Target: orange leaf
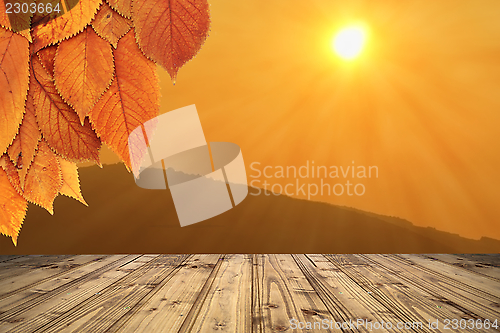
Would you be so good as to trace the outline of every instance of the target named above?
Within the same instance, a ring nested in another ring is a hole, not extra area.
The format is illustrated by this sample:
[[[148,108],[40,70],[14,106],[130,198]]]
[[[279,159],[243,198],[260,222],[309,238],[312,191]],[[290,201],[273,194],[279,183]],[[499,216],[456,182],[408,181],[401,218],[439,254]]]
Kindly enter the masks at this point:
[[[58,159],[60,165],[62,176],[62,188],[58,191],[62,194],[75,199],[88,206],[83,197],[80,190],[80,185],[77,165],[64,159],[60,157]]]
[[[24,188],[24,180],[29,167],[33,160],[38,143],[41,138],[41,134],[36,121],[32,95],[29,92],[26,104],[26,111],[18,133],[11,146],[8,148],[7,152],[10,158],[15,164],[15,165],[18,170],[21,184],[21,188]]]
[[[35,107],[36,119],[42,134],[47,141],[50,147],[54,149],[57,153],[70,160],[79,161],[92,160],[99,164],[99,151],[101,144],[99,139],[96,134],[92,129],[87,118],[82,126],[78,116],[71,107],[64,102],[57,91],[54,84],[49,75],[45,70],[37,57],[32,57],[32,64],[33,68],[30,89],[33,89],[33,100]]]
[[[167,70],[174,82],[179,69],[199,51],[208,34],[210,22],[209,13],[209,6],[207,0],[132,0],[132,18],[136,33],[136,38],[141,49],[147,57],[160,64]]]
[[[97,35],[91,27],[87,27],[85,30],[74,37],[60,43],[55,60],[54,73],[55,83],[58,90],[65,101],[74,108],[83,124],[85,117],[112,82],[113,78],[113,55],[111,45]]]
[[[18,191],[18,193],[22,194],[22,192],[19,175],[17,170],[12,161],[8,158],[6,154],[5,154],[0,157],[0,165],[6,173],[12,186]]]
[[[28,90],[29,82],[29,42],[23,37],[10,31],[0,27],[0,128],[0,154],[4,153],[15,137],[23,117],[25,106],[25,102]]]
[[[157,116],[159,111],[159,88],[155,64],[143,56],[136,43],[132,30],[118,42],[118,48],[114,51],[115,63],[115,78],[109,89],[101,98],[89,115],[93,126],[103,142],[106,143],[130,168],[130,161],[128,147],[128,137],[133,130],[145,122]]]
[[[107,1],[112,8],[122,15],[128,18],[130,18],[132,14],[131,8],[131,4],[132,0],[107,0]]]
[[[33,52],[36,52],[49,45],[52,45],[75,35],[83,30],[91,21],[94,17],[102,1],[103,0],[80,0],[73,9],[63,15],[52,20],[44,24],[38,25],[32,29],[33,41],[34,47]]]
[[[62,186],[62,179],[61,172],[57,156],[51,151],[46,142],[42,139],[39,143],[36,155],[27,173],[25,181],[24,196],[27,200],[44,208],[51,214],[53,214],[53,202]]]
[[[19,34],[26,38],[30,43],[32,40],[29,29],[30,25],[30,15],[20,15],[18,14],[14,16],[9,17],[9,16],[6,12],[5,1],[0,1],[0,26],[1,26],[9,30],[15,30]],[[10,20],[15,18],[14,26],[17,27],[25,28],[25,30],[13,29],[13,27]]]
[[[26,214],[27,202],[16,190],[11,184],[5,171],[0,167],[0,232],[5,235],[11,237],[14,245],[17,245],[17,238]]]
[[[131,29],[132,24],[130,20],[122,16],[115,11],[108,5],[105,3],[103,3],[92,24],[94,29],[98,35],[105,39],[116,48],[119,40],[122,37]]]
[[[45,69],[50,75],[52,78],[54,75],[54,60],[56,55],[57,49],[57,45],[53,45],[44,48],[41,50],[37,52],[37,55],[42,64]]]

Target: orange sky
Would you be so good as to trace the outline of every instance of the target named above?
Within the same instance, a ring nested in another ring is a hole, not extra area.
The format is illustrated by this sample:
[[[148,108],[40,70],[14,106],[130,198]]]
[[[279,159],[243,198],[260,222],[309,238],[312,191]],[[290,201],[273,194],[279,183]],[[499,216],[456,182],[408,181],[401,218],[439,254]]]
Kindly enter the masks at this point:
[[[176,86],[171,85],[167,72],[159,70],[162,89],[161,113],[195,103],[208,141],[230,141],[241,146],[249,177],[255,174],[249,167],[255,160],[263,165],[300,166],[313,159],[316,165],[337,166],[359,165],[378,166],[380,178],[363,181],[367,192],[362,196],[316,196],[311,199],[404,218],[420,226],[429,226],[471,238],[486,236],[500,239],[500,157],[499,153],[500,97],[500,2],[479,0],[471,2],[442,1],[438,3],[410,1],[354,1],[320,1],[210,0],[212,20],[210,35],[199,54],[179,71]],[[339,28],[354,21],[362,21],[370,27],[369,45],[362,57],[347,65],[331,52],[331,39]],[[271,183],[289,183],[290,179],[271,179]],[[332,185],[346,180],[329,180]]]

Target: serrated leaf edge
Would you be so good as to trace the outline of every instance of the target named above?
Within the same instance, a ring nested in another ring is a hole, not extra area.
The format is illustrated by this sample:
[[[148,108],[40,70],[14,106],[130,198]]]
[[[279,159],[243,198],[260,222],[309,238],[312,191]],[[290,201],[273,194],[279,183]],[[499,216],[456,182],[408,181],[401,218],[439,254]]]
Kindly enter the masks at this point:
[[[115,77],[115,64],[114,55],[112,51],[113,63],[113,76],[107,86],[105,90],[101,93],[99,97],[90,108],[91,109],[93,109],[97,103],[98,103],[104,94],[108,90],[112,83]],[[65,103],[70,106],[73,111],[77,114],[78,118],[80,118],[79,114],[76,111],[74,106],[68,101],[67,101],[61,93],[56,83],[55,76],[55,72],[52,79],[52,80],[58,94]],[[58,45],[54,59],[54,64],[59,52],[59,45]],[[83,122],[81,118],[80,120],[81,124],[83,127],[86,118],[89,116],[87,115],[83,118]],[[90,159],[88,160],[79,160],[78,162],[88,161],[92,160]],[[102,40],[108,41],[99,36],[96,31],[96,33]],[[90,109],[89,113],[92,111]],[[96,131],[93,128],[94,132]],[[94,30],[92,26],[92,30]],[[42,65],[43,67],[43,62]]]

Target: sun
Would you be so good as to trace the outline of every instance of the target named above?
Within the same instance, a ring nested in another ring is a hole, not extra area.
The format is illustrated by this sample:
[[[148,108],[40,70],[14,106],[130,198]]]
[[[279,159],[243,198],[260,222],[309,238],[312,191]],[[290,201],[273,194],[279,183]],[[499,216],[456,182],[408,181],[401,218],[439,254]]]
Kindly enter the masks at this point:
[[[363,50],[366,43],[366,31],[363,27],[359,26],[347,26],[338,31],[334,38],[332,43],[332,47],[335,53],[340,57],[345,60],[351,60],[356,58],[360,55]]]

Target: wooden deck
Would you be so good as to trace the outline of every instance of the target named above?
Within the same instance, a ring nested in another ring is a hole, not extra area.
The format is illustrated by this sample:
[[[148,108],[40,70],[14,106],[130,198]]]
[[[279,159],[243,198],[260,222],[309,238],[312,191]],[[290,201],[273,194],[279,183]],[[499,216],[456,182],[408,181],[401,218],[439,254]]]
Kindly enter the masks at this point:
[[[265,255],[239,255],[195,254],[191,255],[104,255],[72,256],[0,256],[0,332],[256,332],[370,332],[368,325],[372,324],[372,332],[473,332],[500,331],[494,328],[484,329],[486,320],[493,324],[500,319],[500,256],[496,255]],[[454,318],[458,326],[462,323],[462,328],[453,329]],[[437,320],[440,328],[428,327]],[[298,329],[310,324],[313,329]],[[444,329],[447,318],[451,325]]]

